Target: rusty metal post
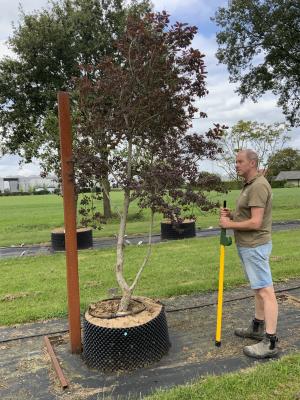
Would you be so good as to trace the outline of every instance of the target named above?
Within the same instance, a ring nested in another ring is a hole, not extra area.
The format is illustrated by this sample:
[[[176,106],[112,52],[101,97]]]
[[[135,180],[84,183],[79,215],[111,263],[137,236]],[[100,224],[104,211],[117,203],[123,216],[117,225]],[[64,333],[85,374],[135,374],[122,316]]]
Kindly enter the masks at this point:
[[[80,310],[80,298],[79,289],[78,266],[77,242],[76,223],[76,212],[75,201],[74,178],[74,173],[72,155],[72,139],[69,96],[67,92],[58,92],[58,106],[59,122],[60,138],[61,158],[62,178],[64,213],[65,240],[66,254],[67,280],[68,304],[68,309],[69,329],[71,348],[71,353],[81,353],[81,333]]]

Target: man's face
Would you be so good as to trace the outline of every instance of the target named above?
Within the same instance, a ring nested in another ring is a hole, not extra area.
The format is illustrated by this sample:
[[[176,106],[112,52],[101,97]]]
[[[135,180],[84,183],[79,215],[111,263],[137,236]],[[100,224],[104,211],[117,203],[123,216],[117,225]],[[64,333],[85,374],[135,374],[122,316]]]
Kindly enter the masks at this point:
[[[254,168],[255,168],[255,161],[253,160],[249,160],[247,157],[246,153],[242,151],[243,152],[239,152],[236,157],[236,170],[238,175],[242,177],[243,177],[247,176],[250,171]]]

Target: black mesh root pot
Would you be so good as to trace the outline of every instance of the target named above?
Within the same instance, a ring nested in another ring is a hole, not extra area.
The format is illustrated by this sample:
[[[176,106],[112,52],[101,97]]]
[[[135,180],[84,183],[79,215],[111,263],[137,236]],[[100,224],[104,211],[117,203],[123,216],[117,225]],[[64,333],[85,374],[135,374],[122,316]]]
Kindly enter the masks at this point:
[[[167,223],[162,222],[161,225],[161,238],[164,239],[170,239],[168,240],[191,238],[196,236],[195,220],[190,222],[185,222],[177,224]]]
[[[80,249],[87,249],[93,247],[93,242],[92,229],[88,229],[81,231],[77,231],[77,248]],[[55,250],[65,250],[65,233],[63,232],[52,232],[51,235],[51,241],[52,249]]]
[[[143,367],[159,360],[167,353],[171,345],[169,339],[167,323],[163,306],[160,312],[154,319],[144,324],[135,327],[125,328],[111,328],[99,327],[88,321],[84,317],[83,352],[83,356],[86,363],[89,367],[107,371],[132,370]]]

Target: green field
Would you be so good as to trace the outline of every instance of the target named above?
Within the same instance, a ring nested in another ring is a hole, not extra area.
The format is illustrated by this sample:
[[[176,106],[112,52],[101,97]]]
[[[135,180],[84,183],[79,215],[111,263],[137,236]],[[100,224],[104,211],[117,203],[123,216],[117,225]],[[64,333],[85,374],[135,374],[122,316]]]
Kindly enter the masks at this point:
[[[63,224],[63,209],[62,198],[56,195],[47,195],[35,196],[19,196],[0,197],[0,246],[17,245],[22,243],[27,244],[50,242],[50,233],[53,228],[61,227]],[[273,207],[273,221],[279,221],[300,219],[300,188],[287,188],[283,189],[273,189],[274,196]],[[137,204],[133,203],[130,208],[130,213],[127,228],[127,234],[134,235],[147,232],[149,223],[149,210],[144,210],[140,213]],[[218,218],[217,213],[213,213],[205,214],[197,211],[197,226],[203,228],[218,225]],[[113,218],[108,224],[104,225],[102,231],[94,231],[94,237],[106,237],[113,236],[118,230],[118,220]],[[219,199],[221,202],[226,197],[229,208],[233,208],[239,191],[232,191],[226,195],[212,195],[214,199]],[[118,209],[122,209],[122,192],[115,191],[111,193],[111,199],[113,212],[116,213]],[[160,227],[161,215],[155,215],[154,233],[160,233]]]
[[[4,259],[0,260],[1,279],[0,286],[0,325],[64,316],[66,315],[66,298],[65,253],[46,256],[34,256]],[[153,253],[139,283],[136,294],[160,298],[216,290],[218,285],[219,237],[213,237],[160,243],[153,246]],[[81,310],[85,310],[88,304],[107,296],[107,289],[117,287],[114,270],[116,256],[114,249],[79,251],[79,265],[81,300]],[[300,254],[299,250],[300,230],[274,232],[273,237],[273,249],[271,261],[274,281],[300,276]],[[231,288],[246,283],[236,252],[235,246],[230,246],[226,253],[226,265],[225,288]],[[127,278],[132,279],[138,269],[147,250],[147,246],[126,246],[125,269]]]

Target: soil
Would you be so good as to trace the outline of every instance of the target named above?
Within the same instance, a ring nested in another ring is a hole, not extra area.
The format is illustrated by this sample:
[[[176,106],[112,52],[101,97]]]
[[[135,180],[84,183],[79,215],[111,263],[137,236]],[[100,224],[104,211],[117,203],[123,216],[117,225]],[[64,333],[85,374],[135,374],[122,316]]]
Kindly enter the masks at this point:
[[[181,222],[179,223],[188,223],[195,222],[195,219],[185,219]],[[171,220],[167,219],[163,219],[165,220],[162,220],[162,222],[167,224],[167,223],[171,224],[172,223]]]
[[[120,317],[124,318],[124,316],[116,316],[119,306],[120,301],[119,297],[114,299],[111,299],[100,301],[89,306],[89,314],[94,317],[111,319],[112,318]],[[132,315],[137,314],[145,310],[145,306],[142,302],[138,301],[132,299],[129,305],[127,314]]]
[[[52,230],[52,233],[65,233],[65,229],[61,227],[60,228],[56,228]],[[83,228],[77,228],[76,231],[79,232],[83,232],[91,230],[91,228],[81,227]]]
[[[98,302],[90,306],[88,311],[85,314],[85,318],[91,323],[97,326],[111,328],[128,328],[143,325],[156,317],[160,312],[162,308],[162,305],[152,299],[141,297],[134,297],[130,303],[129,310],[133,314],[117,317],[114,315],[117,311],[120,299],[107,300]]]
[[[278,299],[284,301],[288,302],[288,303],[293,305],[298,308],[300,308],[300,299],[297,297],[291,295],[287,293],[283,293],[279,295],[277,295],[277,297]]]
[[[40,292],[21,292],[17,293],[11,294],[6,294],[6,295],[0,298],[0,301],[7,302],[13,301],[22,298],[32,296],[36,296],[42,293]]]

